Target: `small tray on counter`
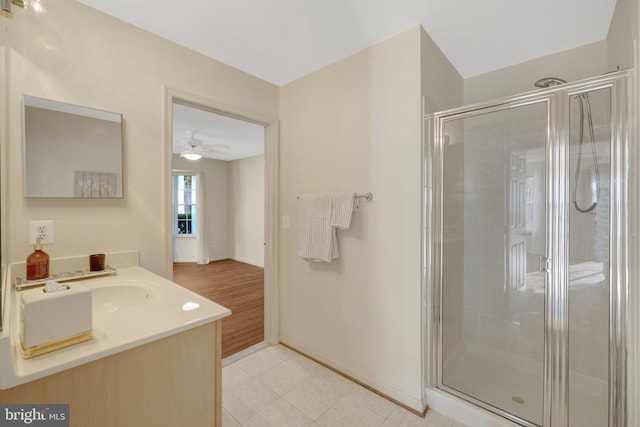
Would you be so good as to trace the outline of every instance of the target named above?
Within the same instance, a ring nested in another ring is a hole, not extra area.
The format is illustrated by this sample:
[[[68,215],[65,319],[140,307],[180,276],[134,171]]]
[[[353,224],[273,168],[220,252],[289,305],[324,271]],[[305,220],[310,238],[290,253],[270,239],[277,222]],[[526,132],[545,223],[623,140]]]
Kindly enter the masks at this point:
[[[109,265],[103,270],[96,271],[84,270],[78,270],[71,272],[64,272],[53,274],[45,279],[35,280],[28,280],[25,278],[17,277],[15,281],[15,286],[16,290],[21,290],[27,288],[44,285],[48,281],[64,282],[69,281],[115,274],[117,270]]]

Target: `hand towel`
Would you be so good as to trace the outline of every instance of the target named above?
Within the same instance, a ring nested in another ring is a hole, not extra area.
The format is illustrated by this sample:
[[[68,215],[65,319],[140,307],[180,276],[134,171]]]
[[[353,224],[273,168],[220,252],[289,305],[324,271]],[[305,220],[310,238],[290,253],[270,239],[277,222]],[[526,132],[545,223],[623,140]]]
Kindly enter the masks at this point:
[[[299,199],[299,256],[308,260],[316,260],[326,262],[331,262],[332,258],[332,248],[335,231],[331,225],[331,208],[333,199],[330,194],[302,194]]]
[[[349,193],[345,192],[346,193],[334,193],[332,196],[331,219],[331,226],[343,229],[349,229],[351,218],[357,202],[354,192]]]
[[[349,228],[353,210],[357,208],[357,200],[354,193],[332,193],[330,194],[304,194],[300,196],[299,215],[299,256],[307,260],[312,260],[322,262],[330,262],[339,256],[336,228],[345,229]]]

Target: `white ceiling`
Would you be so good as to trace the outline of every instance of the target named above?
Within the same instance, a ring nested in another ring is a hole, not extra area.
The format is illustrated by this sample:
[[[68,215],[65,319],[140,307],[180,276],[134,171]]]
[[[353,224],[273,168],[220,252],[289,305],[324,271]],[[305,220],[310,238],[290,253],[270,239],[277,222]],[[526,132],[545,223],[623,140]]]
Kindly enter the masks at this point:
[[[615,5],[615,0],[309,0],[80,0],[80,2],[277,85],[283,85],[367,47],[417,25],[421,24],[464,78],[605,39]]]
[[[190,146],[188,139],[191,135],[202,143],[204,150],[196,149],[203,157],[207,158],[230,161],[259,155],[264,153],[264,126],[247,122],[195,108],[178,104],[173,104],[173,153],[177,155]]]
[[[422,25],[461,75],[465,78],[605,39],[607,35],[616,0],[276,0],[79,0],[80,2],[279,86],[285,84],[417,25]],[[207,132],[203,125],[177,122],[174,127],[199,131],[202,137]]]

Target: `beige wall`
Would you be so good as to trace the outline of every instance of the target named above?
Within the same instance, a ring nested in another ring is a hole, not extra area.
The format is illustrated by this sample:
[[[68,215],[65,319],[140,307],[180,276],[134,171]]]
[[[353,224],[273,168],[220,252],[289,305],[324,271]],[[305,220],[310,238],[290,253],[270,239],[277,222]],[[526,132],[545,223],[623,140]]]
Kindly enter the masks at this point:
[[[477,76],[465,79],[464,84],[464,104],[470,104],[518,94],[538,89],[533,84],[539,79],[545,77],[557,77],[570,82],[604,73],[611,70],[607,63],[607,41],[602,41],[529,61]]]
[[[13,20],[3,20],[2,36],[5,41],[8,72],[7,114],[8,124],[7,153],[6,226],[3,230],[6,240],[8,262],[22,261],[31,250],[28,244],[28,221],[34,219],[51,219],[55,221],[56,244],[44,248],[53,257],[139,248],[141,265],[156,273],[167,276],[171,270],[164,260],[169,258],[166,200],[164,126],[164,96],[166,87],[193,94],[210,103],[254,113],[258,116],[276,118],[278,114],[278,88],[270,84],[136,28],[70,0],[61,0],[47,10],[46,19],[35,17],[28,11],[17,9]],[[21,99],[22,93],[122,113],[124,118],[124,200],[78,200],[24,199],[22,194]]]
[[[619,66],[621,70],[634,67],[633,43],[634,39],[638,35],[633,33],[635,27],[637,32],[637,12],[637,0],[617,0],[606,42],[607,46],[607,56],[608,68],[612,70]]]
[[[447,89],[434,90],[434,96],[443,107],[461,103],[461,80],[440,77],[454,71],[441,54],[423,60],[421,52],[428,54],[436,49],[420,30],[416,27],[298,80],[281,88],[280,213],[291,217],[290,228],[281,230],[280,265],[280,328],[283,341],[341,370],[416,409],[421,409],[421,199],[421,91],[428,92],[428,88],[422,87],[421,66],[429,62],[432,88],[445,82]],[[372,191],[374,198],[371,202],[363,201],[360,210],[354,213],[350,229],[338,231],[340,258],[329,264],[308,262],[297,256],[298,229],[297,196],[303,192]]]
[[[230,257],[238,261],[264,267],[265,217],[265,181],[264,177],[265,169],[265,156],[261,155],[230,162],[230,206],[229,218],[230,230],[229,249]]]
[[[617,0],[615,10],[606,40],[586,45],[555,54],[550,55],[484,74],[466,79],[464,83],[465,104],[469,104],[517,94],[528,91],[535,90],[534,81],[544,77],[558,77],[570,82],[606,73],[618,69],[628,69],[634,66],[633,42],[638,36],[637,31],[638,11],[637,0]]]
[[[421,94],[425,99],[425,113],[432,113],[463,105],[463,90],[464,92],[463,80],[457,71],[451,64],[443,53],[423,28],[420,28],[420,34],[421,40],[420,44],[421,54]]]

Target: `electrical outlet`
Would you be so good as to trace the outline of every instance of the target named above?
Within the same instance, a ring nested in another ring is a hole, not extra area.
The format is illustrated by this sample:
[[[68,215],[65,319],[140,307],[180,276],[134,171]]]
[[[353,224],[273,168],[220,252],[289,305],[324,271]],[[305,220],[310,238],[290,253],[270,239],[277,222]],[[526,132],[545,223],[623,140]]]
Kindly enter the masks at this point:
[[[30,222],[29,234],[30,236],[30,242],[32,245],[36,243],[36,238],[39,236],[41,240],[41,244],[46,245],[54,243],[54,222],[51,220],[35,220]]]

